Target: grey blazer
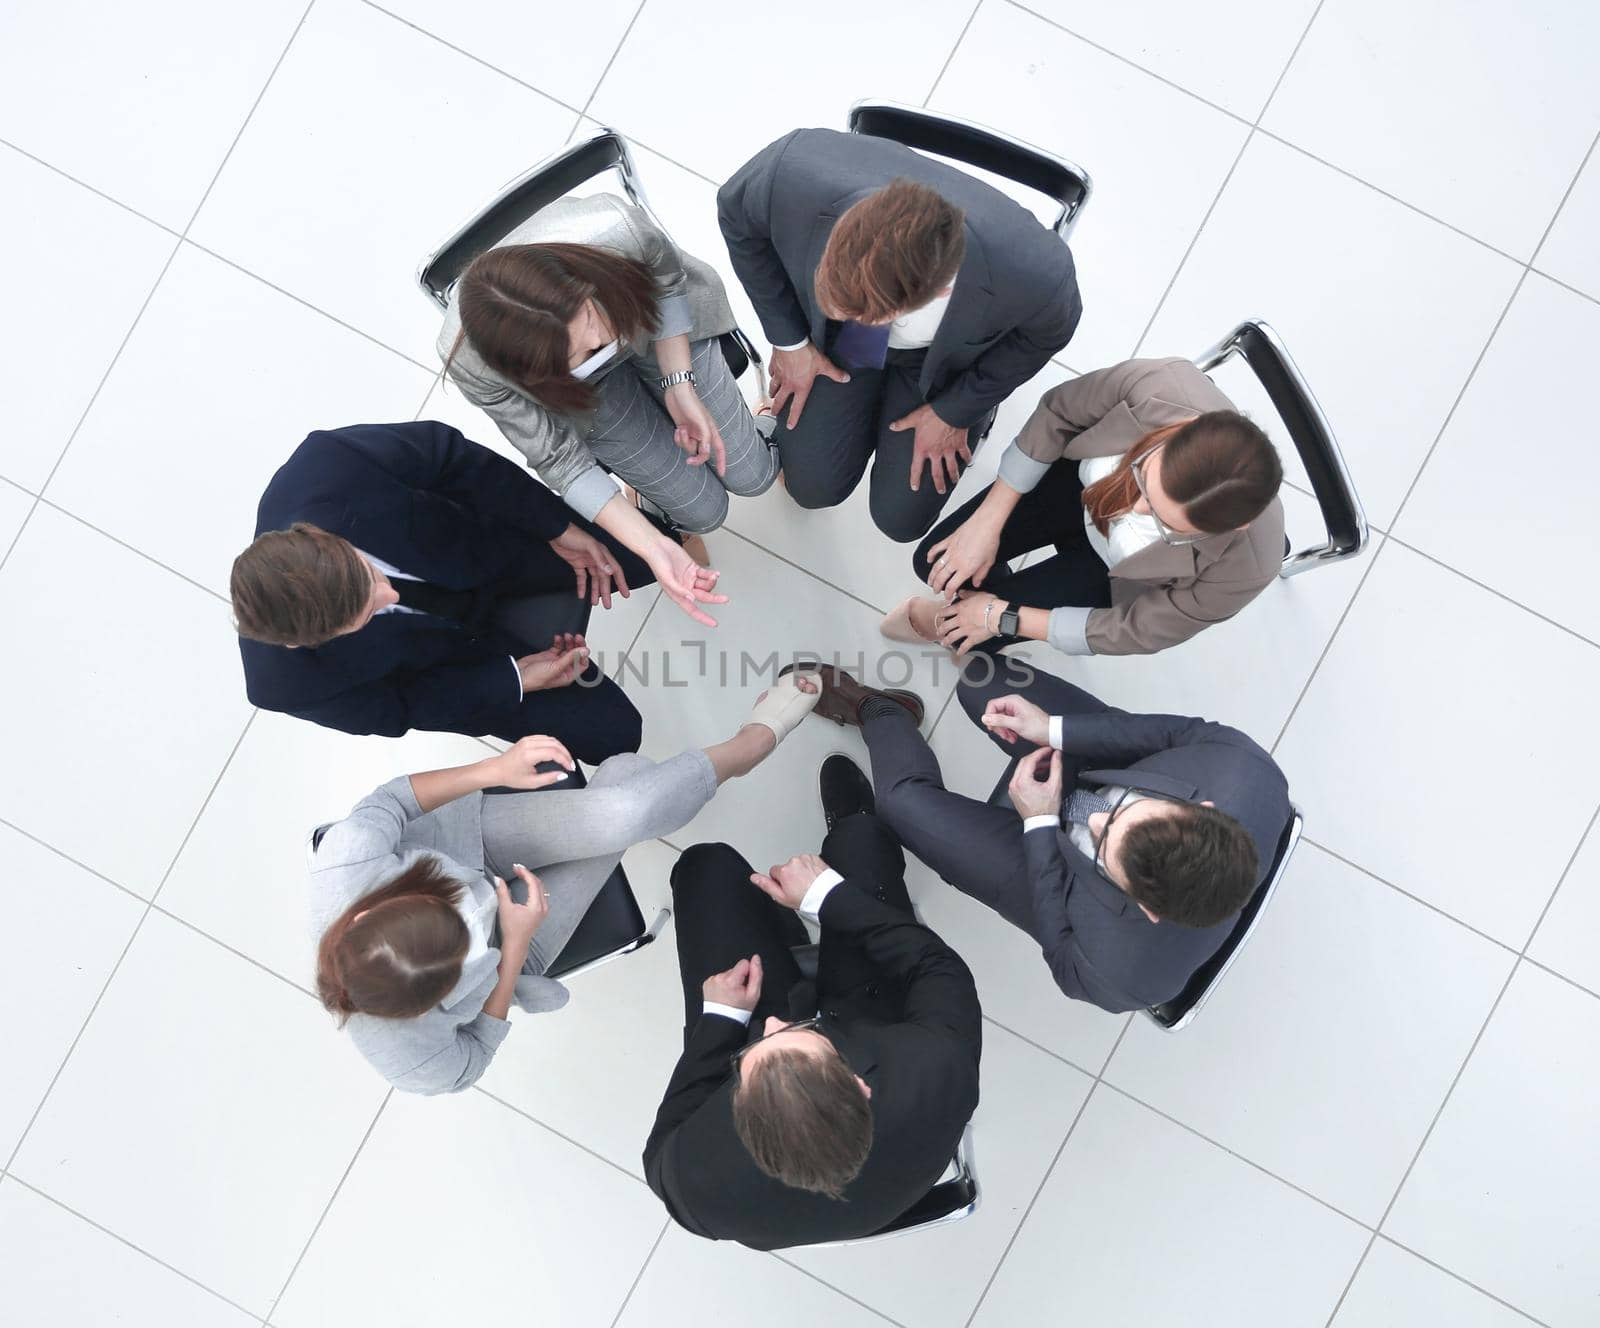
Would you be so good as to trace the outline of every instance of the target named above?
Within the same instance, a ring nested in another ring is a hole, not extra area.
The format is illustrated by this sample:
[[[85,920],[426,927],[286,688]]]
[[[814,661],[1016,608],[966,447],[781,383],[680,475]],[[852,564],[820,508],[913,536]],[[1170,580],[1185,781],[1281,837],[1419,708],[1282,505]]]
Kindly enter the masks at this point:
[[[941,419],[957,427],[973,427],[1069,342],[1082,313],[1072,256],[1060,239],[1017,203],[975,177],[889,140],[822,129],[799,129],[769,145],[736,172],[718,193],[719,220],[733,263],[772,344],[782,346],[806,340],[823,345],[827,319],[815,300],[814,275],[835,223],[851,205],[900,176],[925,184],[965,212],[966,249],[952,297],[920,371],[920,388]]]
[[[387,782],[361,801],[346,818],[327,827],[311,861],[310,885],[313,934],[316,941],[350,905],[399,874],[425,853],[434,855],[448,874],[466,887],[459,907],[472,937],[460,979],[440,1005],[416,1019],[402,1020],[354,1014],[344,1027],[363,1056],[397,1089],[429,1095],[463,1090],[480,1078],[511,1025],[484,1012],[482,1007],[496,984],[499,964],[496,893],[485,873],[480,814],[482,794],[474,792],[424,815],[405,775]],[[525,1011],[540,1012],[562,1008],[569,996],[563,984],[530,972],[531,957],[516,984],[514,1002]]]
[[[632,354],[646,353],[652,341],[686,333],[694,343],[730,332],[736,324],[722,281],[706,263],[678,249],[642,210],[619,198],[605,194],[584,198],[564,198],[545,208],[507,236],[502,245],[565,242],[601,247],[645,263],[654,273],[664,292],[659,305],[660,326],[626,348]],[[466,398],[489,414],[539,477],[584,518],[591,520],[619,490],[593,457],[584,440],[590,421],[553,412],[491,369],[462,337],[456,294],[452,291],[437,346],[440,359],[450,362],[449,376]]]

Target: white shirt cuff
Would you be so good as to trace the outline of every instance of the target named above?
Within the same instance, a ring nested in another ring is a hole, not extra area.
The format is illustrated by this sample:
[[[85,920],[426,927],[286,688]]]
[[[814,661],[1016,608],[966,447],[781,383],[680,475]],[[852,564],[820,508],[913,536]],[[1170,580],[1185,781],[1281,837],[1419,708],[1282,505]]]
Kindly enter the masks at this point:
[[[1042,814],[1026,818],[1023,823],[1025,833],[1041,828],[1057,829],[1060,825],[1059,814]]]
[[[520,673],[520,669],[514,656],[508,656],[512,664],[516,676],[519,693],[519,704],[525,697],[525,691]]]
[[[772,349],[776,351],[792,351],[797,350],[805,346],[811,338],[807,337],[801,341],[792,345],[782,346],[773,345]]]
[[[1048,737],[1049,746],[1058,751],[1063,750],[1063,716],[1056,715],[1049,718]]]
[[[703,1014],[722,1016],[733,1020],[743,1025],[748,1025],[752,1012],[747,1010],[707,1000],[703,1004]]]
[[[838,871],[829,868],[817,877],[808,889],[799,906],[798,912],[814,922],[819,922],[820,909],[830,891],[844,880]]]

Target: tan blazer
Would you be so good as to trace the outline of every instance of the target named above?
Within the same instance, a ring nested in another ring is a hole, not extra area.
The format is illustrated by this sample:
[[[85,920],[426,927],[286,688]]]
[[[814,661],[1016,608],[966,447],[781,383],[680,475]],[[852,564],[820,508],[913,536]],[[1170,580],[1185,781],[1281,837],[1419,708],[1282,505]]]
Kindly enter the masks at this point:
[[[1211,624],[1231,618],[1278,576],[1284,554],[1284,513],[1276,496],[1265,511],[1243,530],[1210,536],[1188,545],[1153,544],[1110,569],[1112,606],[1089,611],[1085,628],[1088,649],[1096,654],[1148,654],[1185,641]],[[1207,411],[1236,409],[1209,378],[1186,358],[1132,360],[1084,375],[1046,391],[1014,445],[1032,460],[1042,463],[1122,454],[1156,428],[1184,421]]]

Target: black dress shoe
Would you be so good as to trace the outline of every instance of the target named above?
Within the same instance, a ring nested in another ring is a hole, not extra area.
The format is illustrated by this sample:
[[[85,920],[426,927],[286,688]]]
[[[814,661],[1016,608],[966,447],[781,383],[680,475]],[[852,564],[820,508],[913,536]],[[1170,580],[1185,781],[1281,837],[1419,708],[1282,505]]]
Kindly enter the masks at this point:
[[[847,756],[836,753],[827,757],[821,766],[819,778],[821,800],[827,827],[830,832],[842,821],[855,814],[873,812],[875,805],[872,786],[866,774]]]

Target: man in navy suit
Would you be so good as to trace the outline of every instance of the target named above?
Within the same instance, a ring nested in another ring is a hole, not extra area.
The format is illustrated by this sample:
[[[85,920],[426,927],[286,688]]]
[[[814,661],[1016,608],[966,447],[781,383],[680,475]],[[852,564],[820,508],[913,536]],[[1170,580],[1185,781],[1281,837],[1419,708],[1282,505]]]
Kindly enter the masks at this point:
[[[583,636],[592,607],[653,580],[645,563],[579,516],[523,469],[442,423],[423,421],[312,432],[273,477],[258,506],[257,538],[232,566],[231,593],[251,703],[351,733],[399,736],[412,728],[494,736],[510,742],[535,732],[559,738],[578,759],[593,764],[640,745],[641,717],[619,688],[592,665]]]

